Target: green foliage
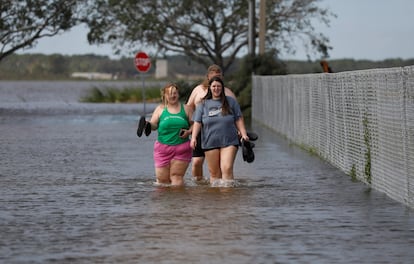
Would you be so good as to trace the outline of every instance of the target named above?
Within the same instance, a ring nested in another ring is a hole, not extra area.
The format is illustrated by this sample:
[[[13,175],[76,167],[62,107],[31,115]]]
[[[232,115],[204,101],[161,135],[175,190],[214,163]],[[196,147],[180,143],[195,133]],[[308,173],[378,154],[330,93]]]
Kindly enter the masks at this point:
[[[95,87],[91,89],[88,95],[81,99],[81,102],[93,102],[91,103],[103,102],[106,100],[106,96],[104,94],[99,88]]]
[[[79,24],[82,14],[78,9],[84,0],[24,0],[20,1],[10,0],[2,0],[0,7],[0,38],[1,42],[0,53],[0,61],[11,55],[18,50],[31,47],[35,45],[37,40],[46,37],[51,37],[69,29],[75,25]]]
[[[191,83],[185,80],[181,79],[179,81],[178,79],[175,83],[179,88],[180,97],[180,101],[185,102],[187,101],[192,91],[195,86],[202,82],[202,81],[191,82]]]
[[[71,79],[71,74],[75,72],[102,72],[111,74],[119,79],[134,79],[139,75],[132,62],[133,58],[110,59],[110,57],[90,54],[69,56],[57,54],[48,55],[38,54],[13,54],[0,61],[0,80],[42,80]],[[377,68],[402,67],[403,66],[414,65],[414,59],[403,60],[401,59],[389,59],[381,61],[351,60],[347,59],[330,61],[329,63],[335,72],[339,72],[347,70],[357,70]],[[193,87],[197,84],[201,82],[206,71],[206,67],[193,61],[189,57],[179,55],[171,56],[165,58],[168,62],[170,76],[168,81],[176,81],[175,75],[186,76],[201,76],[197,82],[185,84]],[[275,71],[275,74],[295,74],[318,73],[323,71],[318,61],[277,61],[278,67],[282,67],[283,72]],[[225,75],[226,83],[232,81],[237,81],[241,83],[250,83],[245,79],[250,77],[251,71],[245,69],[248,65],[245,58],[237,59]],[[267,74],[272,68],[256,65],[255,74]],[[229,83],[229,88],[241,90],[248,85],[234,85]],[[147,75],[152,76],[156,67],[155,63]],[[242,92],[236,91],[236,95]],[[270,59],[273,55],[268,56]]]
[[[366,113],[363,121],[364,133],[364,140],[366,148],[365,157],[365,176],[368,183],[371,184],[372,177],[371,172],[371,136],[369,128],[369,123],[368,118]]]
[[[239,71],[234,74],[231,78],[230,87],[237,97],[243,113],[246,118],[251,118],[251,91],[252,87],[251,78],[252,74],[261,75],[279,75],[286,74],[286,68],[283,62],[278,60],[275,51],[270,51],[262,55],[257,56],[253,58],[251,56],[247,56],[242,60]]]
[[[142,88],[126,88],[122,89],[112,88],[105,88],[93,87],[88,93],[87,95],[81,98],[81,102],[102,103],[131,103],[142,102],[143,99],[142,94]],[[151,102],[160,102],[160,87],[151,87],[145,89],[145,100]]]
[[[351,170],[349,174],[350,174],[351,178],[351,180],[355,182],[356,180],[357,182],[356,168],[355,164],[353,164]]]
[[[87,21],[90,29],[88,40],[92,43],[109,43],[116,47],[116,53],[136,51],[137,47],[151,46],[162,52],[172,52],[185,55],[202,64],[206,69],[211,63],[219,64],[225,73],[235,61],[238,55],[248,44],[249,2],[245,0],[225,0],[209,1],[187,0],[183,2],[178,0],[160,1],[118,1],[96,0],[89,2]],[[293,54],[295,48],[292,44],[295,38],[301,39],[309,53],[316,53],[326,57],[329,47],[327,37],[315,30],[317,28],[313,24],[317,22],[329,26],[331,17],[336,16],[318,5],[319,0],[281,0],[277,1],[266,1],[266,47]],[[255,32],[259,32],[257,20],[259,12],[259,1],[256,1],[255,12]]]
[[[87,95],[81,98],[81,102],[102,103],[129,103],[142,102],[143,99],[142,94],[142,87],[134,88],[126,88],[122,89],[112,88],[106,88],[92,87],[87,94]],[[192,90],[199,82],[194,83],[192,84],[184,80],[179,80],[175,83],[179,88],[181,101],[184,103],[186,102]],[[145,100],[152,102],[161,102],[161,87],[151,87],[145,89]]]

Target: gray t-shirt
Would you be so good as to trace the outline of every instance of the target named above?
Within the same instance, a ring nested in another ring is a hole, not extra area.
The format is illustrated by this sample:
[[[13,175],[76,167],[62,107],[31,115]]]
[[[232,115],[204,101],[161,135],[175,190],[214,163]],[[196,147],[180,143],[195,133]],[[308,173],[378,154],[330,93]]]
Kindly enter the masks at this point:
[[[239,119],[242,115],[240,107],[236,100],[233,98],[228,96],[226,97],[230,107],[230,113],[224,116],[222,114],[222,104],[220,100],[208,99],[198,104],[193,115],[193,121],[202,123],[201,136],[201,147],[204,149],[210,149],[224,147],[232,145],[239,145],[239,141],[235,121]]]

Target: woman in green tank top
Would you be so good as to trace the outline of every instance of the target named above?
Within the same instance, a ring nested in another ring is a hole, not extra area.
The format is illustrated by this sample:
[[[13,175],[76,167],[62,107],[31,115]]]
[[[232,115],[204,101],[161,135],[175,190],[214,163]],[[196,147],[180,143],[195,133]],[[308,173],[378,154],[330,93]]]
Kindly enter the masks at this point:
[[[173,84],[167,84],[161,91],[162,103],[154,109],[151,119],[146,125],[150,125],[151,130],[158,130],[157,139],[154,144],[154,164],[157,183],[164,184],[170,184],[176,186],[182,186],[184,183],[184,176],[192,157],[192,150],[190,146],[189,135],[191,134],[190,121],[192,118],[192,112],[191,108],[184,105],[179,101],[179,94],[178,87]]]

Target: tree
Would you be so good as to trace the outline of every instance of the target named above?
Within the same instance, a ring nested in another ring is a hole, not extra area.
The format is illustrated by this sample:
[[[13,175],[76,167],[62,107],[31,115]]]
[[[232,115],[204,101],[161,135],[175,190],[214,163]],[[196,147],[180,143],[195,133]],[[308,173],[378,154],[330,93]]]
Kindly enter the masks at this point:
[[[241,61],[239,69],[233,76],[230,76],[230,86],[232,90],[236,95],[239,103],[243,112],[243,115],[247,118],[251,118],[251,97],[252,85],[251,78],[253,73],[257,75],[284,75],[288,73],[286,65],[281,61],[277,57],[275,50],[269,50],[262,54],[256,56],[246,55]]]
[[[89,42],[97,44],[106,43],[112,43],[115,49],[115,53],[119,54],[123,51],[135,50],[139,47],[151,46],[157,48],[157,52],[173,52],[186,55],[206,66],[212,63],[220,64],[225,72],[234,61],[237,55],[246,50],[248,43],[248,0],[216,0],[212,1],[186,0],[145,0],[141,1],[121,0],[117,1],[109,0],[97,0],[90,3],[87,22],[90,30],[88,37]],[[267,0],[266,5],[266,37],[267,47],[274,49],[279,52],[293,53],[292,38],[297,37],[303,39],[310,51],[327,54],[329,40],[322,34],[316,33],[312,23],[318,21],[328,26],[330,22],[330,17],[335,16],[326,9],[318,7],[319,0]]]
[[[36,43],[38,39],[45,37],[51,37],[70,29],[81,21],[82,12],[80,7],[84,4],[84,0],[22,0],[18,1],[12,0],[1,0],[0,11],[0,61],[18,50],[33,47]]]

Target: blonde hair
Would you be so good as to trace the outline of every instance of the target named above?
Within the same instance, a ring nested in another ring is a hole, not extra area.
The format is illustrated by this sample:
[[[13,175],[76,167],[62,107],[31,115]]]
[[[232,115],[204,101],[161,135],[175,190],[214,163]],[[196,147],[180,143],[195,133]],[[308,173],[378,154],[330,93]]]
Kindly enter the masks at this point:
[[[174,90],[178,90],[176,91],[179,92],[178,86],[176,84],[172,83],[168,83],[162,88],[160,92],[161,92],[161,100],[164,105],[166,105],[168,104],[167,99],[166,93],[167,95],[167,93],[171,94]]]
[[[222,70],[220,66],[216,64],[213,64],[208,67],[205,80],[204,79],[203,84],[205,87],[209,87],[209,82],[208,75],[213,72],[216,73],[222,74]]]

